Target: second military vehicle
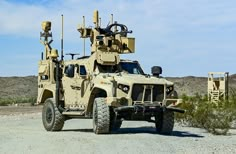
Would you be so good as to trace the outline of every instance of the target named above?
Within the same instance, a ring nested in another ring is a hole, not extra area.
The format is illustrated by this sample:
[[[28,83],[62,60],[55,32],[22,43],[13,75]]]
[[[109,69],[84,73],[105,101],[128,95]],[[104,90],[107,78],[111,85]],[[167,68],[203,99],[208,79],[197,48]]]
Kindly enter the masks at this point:
[[[182,113],[185,111],[177,107],[181,100],[177,99],[177,95],[174,89],[174,84],[159,76],[162,72],[161,67],[155,66],[152,69],[152,75],[145,74],[137,61],[123,60],[120,59],[120,54],[125,54],[134,53],[135,47],[135,39],[127,35],[133,32],[128,30],[127,26],[112,21],[105,29],[101,27],[99,21],[98,11],[95,11],[93,21],[95,25],[94,28],[82,26],[78,26],[78,30],[81,34],[81,38],[90,38],[91,44],[91,55],[79,57],[78,59],[74,59],[74,53],[71,60],[64,60],[63,53],[63,38],[62,41],[62,52],[59,60],[58,51],[51,47],[52,40],[51,25],[51,21],[46,21],[42,23],[43,32],[41,32],[40,37],[41,42],[45,47],[45,51],[39,63],[38,82],[38,93],[37,104],[43,104],[42,119],[44,127],[48,131],[60,131],[63,127],[65,121],[74,118],[93,118],[93,131],[97,134],[102,134],[111,132],[120,128],[123,120],[131,120],[146,121],[155,123],[157,133],[170,134],[174,126],[174,112],[178,112]]]

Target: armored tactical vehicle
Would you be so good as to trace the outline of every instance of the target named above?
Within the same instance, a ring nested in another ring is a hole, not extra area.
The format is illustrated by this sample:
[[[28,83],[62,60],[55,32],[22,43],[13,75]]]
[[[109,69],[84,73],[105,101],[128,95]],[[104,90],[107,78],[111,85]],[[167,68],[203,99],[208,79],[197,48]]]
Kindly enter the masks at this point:
[[[42,28],[43,32],[40,33],[40,41],[45,47],[45,52],[42,53],[42,57],[39,62],[38,83],[38,93],[37,104],[43,104],[42,119],[44,127],[48,131],[60,131],[63,127],[65,121],[74,118],[93,118],[93,129],[96,134],[102,134],[117,130],[121,127],[123,120],[133,120],[153,122],[156,126],[157,133],[169,134],[172,132],[174,124],[174,112],[185,112],[177,107],[181,100],[177,99],[177,95],[174,89],[174,84],[159,76],[162,72],[161,67],[155,66],[152,69],[152,75],[145,74],[137,61],[125,60],[120,60],[120,54],[130,54],[135,52],[135,39],[127,35],[133,31],[129,31],[126,25],[117,23],[112,21],[107,27],[102,28],[99,19],[98,11],[94,11],[93,21],[95,25],[93,29],[84,25],[77,27],[82,39],[89,38],[91,42],[91,56],[84,56],[74,59],[75,54],[71,54],[72,60],[64,60],[63,51],[63,30],[62,33],[62,40],[61,57],[59,60],[58,51],[51,47],[52,40],[51,25],[51,21],[46,21],[42,22]]]

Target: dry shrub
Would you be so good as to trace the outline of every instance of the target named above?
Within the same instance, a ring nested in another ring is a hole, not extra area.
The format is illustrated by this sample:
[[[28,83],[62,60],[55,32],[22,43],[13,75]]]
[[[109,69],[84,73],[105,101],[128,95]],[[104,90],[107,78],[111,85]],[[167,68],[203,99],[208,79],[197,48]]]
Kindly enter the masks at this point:
[[[36,97],[29,97],[15,98],[10,97],[8,98],[0,98],[0,106],[5,106],[15,104],[30,103],[32,105],[34,105],[36,101]]]
[[[212,103],[207,101],[207,97],[196,94],[196,96],[191,97],[184,95],[182,96],[183,102],[180,106],[182,108],[186,110],[186,113],[182,114],[177,113],[176,116],[176,120],[181,123],[185,125],[194,127],[203,128],[207,130],[209,132],[213,134],[220,135],[226,135],[231,126],[232,122],[236,119],[236,96],[231,97],[228,101],[221,101],[217,103]]]

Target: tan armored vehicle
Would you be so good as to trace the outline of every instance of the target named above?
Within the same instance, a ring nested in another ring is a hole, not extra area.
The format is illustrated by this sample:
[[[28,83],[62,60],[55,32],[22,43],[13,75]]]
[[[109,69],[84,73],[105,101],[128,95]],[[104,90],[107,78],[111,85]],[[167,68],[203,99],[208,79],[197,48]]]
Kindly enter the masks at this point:
[[[51,26],[51,22],[47,21],[42,23],[41,43],[45,46],[45,51],[39,63],[38,86],[38,93],[37,104],[43,104],[42,119],[44,127],[48,131],[60,131],[63,127],[65,121],[74,118],[93,118],[93,129],[96,134],[102,134],[111,132],[120,128],[123,120],[136,120],[154,122],[158,133],[169,134],[172,132],[174,124],[174,112],[183,112],[185,111],[176,107],[180,102],[180,99],[176,99],[177,95],[174,89],[173,83],[159,76],[162,71],[160,67],[156,66],[152,68],[153,75],[149,75],[145,74],[137,61],[123,60],[120,59],[120,54],[125,54],[134,53],[135,47],[135,38],[128,37],[128,33],[133,33],[124,25],[116,22],[112,22],[105,28],[100,27],[98,11],[95,11],[93,21],[95,25],[94,28],[82,26],[78,26],[78,30],[81,34],[81,38],[89,38],[91,42],[91,55],[80,57],[74,60],[74,54],[70,54],[73,58],[70,60],[63,60],[63,38],[62,41],[62,48],[61,59],[58,58],[58,53],[56,49],[51,48],[52,39]]]

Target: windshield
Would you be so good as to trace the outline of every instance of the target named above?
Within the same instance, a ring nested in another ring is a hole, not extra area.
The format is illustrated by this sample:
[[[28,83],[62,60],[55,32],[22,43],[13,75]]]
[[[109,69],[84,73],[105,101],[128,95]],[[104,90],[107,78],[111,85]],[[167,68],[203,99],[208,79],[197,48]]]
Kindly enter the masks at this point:
[[[142,69],[138,63],[136,62],[120,62],[120,67],[121,65],[122,70],[128,72],[130,74],[144,74],[143,70]]]
[[[128,61],[130,62],[123,62],[125,61],[121,62],[120,61],[119,65],[106,65],[96,64],[97,71],[101,73],[115,73],[122,72],[122,71],[126,72],[130,74],[140,74],[144,75],[144,73],[138,62],[132,62]]]
[[[115,73],[120,72],[120,68],[119,70],[118,65],[105,65],[97,64],[98,71],[101,73]]]

